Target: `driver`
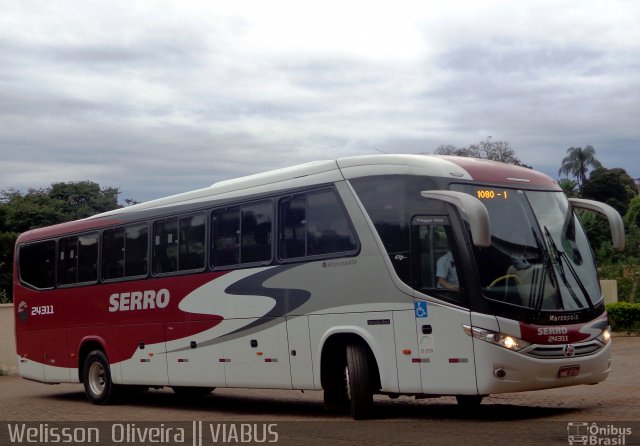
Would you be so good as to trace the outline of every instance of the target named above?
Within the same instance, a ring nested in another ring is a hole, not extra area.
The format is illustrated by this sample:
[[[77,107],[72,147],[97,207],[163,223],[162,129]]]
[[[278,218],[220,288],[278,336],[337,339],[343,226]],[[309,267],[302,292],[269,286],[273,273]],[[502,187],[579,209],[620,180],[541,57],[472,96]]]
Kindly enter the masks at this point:
[[[446,254],[445,254],[437,260],[436,274],[437,282],[437,287],[455,291],[459,291],[459,281],[452,253],[449,249]]]

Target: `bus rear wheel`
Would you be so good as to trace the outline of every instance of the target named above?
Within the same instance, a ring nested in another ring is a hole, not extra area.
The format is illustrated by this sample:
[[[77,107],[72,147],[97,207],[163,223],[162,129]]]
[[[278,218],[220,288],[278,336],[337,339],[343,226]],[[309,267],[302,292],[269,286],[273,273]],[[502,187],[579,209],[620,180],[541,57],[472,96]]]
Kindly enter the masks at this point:
[[[117,386],[113,384],[111,377],[110,366],[107,358],[103,351],[99,350],[93,350],[86,358],[84,362],[83,373],[83,382],[86,395],[90,402],[100,405],[106,405],[113,401],[117,392]]]
[[[346,354],[346,369],[347,393],[350,404],[351,414],[354,419],[366,419],[371,416],[373,409],[373,397],[370,365],[366,348],[360,343],[347,345]]]

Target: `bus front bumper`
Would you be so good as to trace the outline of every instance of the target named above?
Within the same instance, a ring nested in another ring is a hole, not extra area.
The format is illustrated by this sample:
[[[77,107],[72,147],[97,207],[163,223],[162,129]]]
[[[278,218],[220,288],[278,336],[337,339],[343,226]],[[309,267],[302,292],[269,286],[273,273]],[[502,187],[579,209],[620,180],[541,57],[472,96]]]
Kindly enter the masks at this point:
[[[537,358],[524,353],[512,351],[474,338],[478,392],[482,395],[545,389],[584,384],[595,384],[606,379],[611,367],[611,341],[596,352],[587,356],[554,358]]]

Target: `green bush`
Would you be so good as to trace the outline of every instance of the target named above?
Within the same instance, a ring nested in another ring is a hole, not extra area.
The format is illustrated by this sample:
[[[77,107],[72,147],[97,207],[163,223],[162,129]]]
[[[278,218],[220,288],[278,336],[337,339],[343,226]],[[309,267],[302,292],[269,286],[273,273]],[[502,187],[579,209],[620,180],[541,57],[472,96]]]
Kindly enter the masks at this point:
[[[618,300],[626,302],[640,302],[640,265],[626,264],[616,263],[618,264],[607,264],[599,265],[599,273],[600,279],[606,279],[617,280]]]
[[[1,289],[0,290],[0,304],[11,303],[11,300],[6,291],[7,290]]]
[[[640,331],[640,303],[617,302],[607,305],[606,308],[609,318],[612,330],[615,331]]]

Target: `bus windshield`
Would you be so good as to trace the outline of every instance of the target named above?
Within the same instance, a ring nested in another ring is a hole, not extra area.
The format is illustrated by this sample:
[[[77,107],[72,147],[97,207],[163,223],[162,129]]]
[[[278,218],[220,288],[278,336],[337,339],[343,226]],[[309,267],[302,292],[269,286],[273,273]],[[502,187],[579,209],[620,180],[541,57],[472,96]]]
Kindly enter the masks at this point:
[[[492,244],[487,248],[475,248],[474,253],[478,267],[483,294],[486,298],[539,311],[573,311],[591,308],[602,299],[597,273],[590,246],[585,233],[562,192],[530,191],[460,184],[452,185],[452,189],[468,193],[480,199],[488,210],[491,222]]]

